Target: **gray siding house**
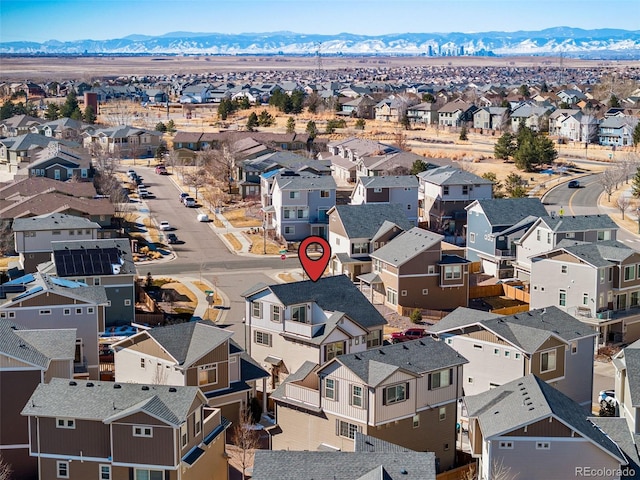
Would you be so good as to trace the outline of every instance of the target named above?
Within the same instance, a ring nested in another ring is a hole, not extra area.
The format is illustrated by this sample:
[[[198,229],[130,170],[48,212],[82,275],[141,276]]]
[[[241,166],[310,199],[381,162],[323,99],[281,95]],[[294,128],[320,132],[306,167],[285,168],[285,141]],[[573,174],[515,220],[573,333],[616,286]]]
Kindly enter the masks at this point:
[[[351,195],[351,204],[355,205],[373,203],[382,203],[399,204],[403,206],[408,220],[412,225],[417,225],[418,219],[418,180],[416,176],[412,175],[405,176],[384,176],[358,177],[356,184]]]

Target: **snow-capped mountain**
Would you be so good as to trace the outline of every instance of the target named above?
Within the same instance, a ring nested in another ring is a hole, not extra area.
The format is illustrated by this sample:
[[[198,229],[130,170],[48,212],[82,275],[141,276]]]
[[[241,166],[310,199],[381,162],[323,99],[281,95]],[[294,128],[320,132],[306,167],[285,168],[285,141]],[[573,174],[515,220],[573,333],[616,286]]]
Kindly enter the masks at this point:
[[[0,42],[0,54],[27,54],[154,55],[234,55],[252,54],[271,55],[277,54],[312,55],[319,52],[323,55],[424,55],[431,56],[464,55],[562,55],[579,57],[640,58],[640,32],[614,29],[585,30],[566,27],[558,27],[539,31],[497,32],[471,33],[410,33],[369,36],[344,33],[333,35],[300,34],[288,32],[237,34],[174,32],[159,36],[131,35],[124,38],[107,40],[82,40],[66,42],[51,40],[43,43],[31,42]]]

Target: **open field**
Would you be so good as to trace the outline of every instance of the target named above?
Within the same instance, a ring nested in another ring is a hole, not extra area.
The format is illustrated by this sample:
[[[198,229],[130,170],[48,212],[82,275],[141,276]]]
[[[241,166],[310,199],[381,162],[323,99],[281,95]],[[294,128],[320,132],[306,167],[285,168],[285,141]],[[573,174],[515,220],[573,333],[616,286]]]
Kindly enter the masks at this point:
[[[0,60],[2,64],[1,80],[23,80],[28,78],[33,81],[79,79],[86,81],[106,77],[115,77],[123,75],[162,75],[216,72],[216,73],[254,71],[316,70],[317,62],[316,56],[200,56],[178,57],[167,56],[131,57],[32,57],[2,56]],[[637,62],[629,61],[610,62],[599,60],[592,60],[552,57],[425,57],[414,56],[388,57],[381,56],[361,57],[352,56],[338,57],[326,56],[322,58],[323,69],[327,71],[340,70],[350,70],[356,68],[382,68],[428,66],[530,67],[558,67],[562,64],[566,68],[615,66],[621,68],[627,65],[637,65]]]

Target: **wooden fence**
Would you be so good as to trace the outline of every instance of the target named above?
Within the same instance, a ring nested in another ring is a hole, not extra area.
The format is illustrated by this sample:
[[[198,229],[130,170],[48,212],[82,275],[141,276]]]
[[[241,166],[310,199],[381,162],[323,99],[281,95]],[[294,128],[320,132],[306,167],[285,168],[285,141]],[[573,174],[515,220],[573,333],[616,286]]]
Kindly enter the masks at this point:
[[[420,309],[422,318],[434,319],[439,320],[443,318],[450,313],[445,311],[425,309]],[[406,307],[399,307],[399,313],[403,316],[409,317],[416,308]]]
[[[471,262],[469,265],[469,272],[473,274],[476,274],[481,272],[482,270],[482,263],[478,261],[476,262]]]
[[[472,299],[488,297],[500,296],[504,294],[503,284],[493,284],[495,285],[471,286],[469,288],[469,299]]]
[[[504,295],[510,298],[529,304],[530,302],[530,294],[524,290],[519,288],[516,288],[512,286],[504,284]]]
[[[165,317],[163,313],[143,313],[135,312],[135,323],[143,325],[155,326],[163,324]]]
[[[528,311],[530,307],[529,304],[521,304],[523,305],[518,305],[491,310],[492,313],[503,315],[512,315]]]
[[[465,480],[474,478],[475,468],[475,463],[470,463],[472,464],[465,465],[436,475],[436,480]]]

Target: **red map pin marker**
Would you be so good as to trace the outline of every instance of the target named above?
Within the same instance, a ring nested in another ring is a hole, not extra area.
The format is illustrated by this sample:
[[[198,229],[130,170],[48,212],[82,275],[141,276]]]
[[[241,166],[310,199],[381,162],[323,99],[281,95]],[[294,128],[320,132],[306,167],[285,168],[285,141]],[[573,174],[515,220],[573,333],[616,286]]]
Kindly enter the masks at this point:
[[[319,236],[309,236],[303,240],[300,244],[298,252],[299,259],[304,270],[311,280],[315,282],[322,276],[327,266],[331,256],[331,248],[328,242],[323,238]],[[317,259],[310,258],[307,253],[307,248],[313,244],[317,244],[321,246],[322,250],[322,256]]]

